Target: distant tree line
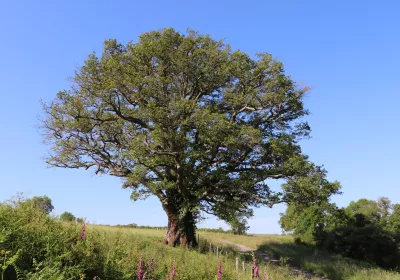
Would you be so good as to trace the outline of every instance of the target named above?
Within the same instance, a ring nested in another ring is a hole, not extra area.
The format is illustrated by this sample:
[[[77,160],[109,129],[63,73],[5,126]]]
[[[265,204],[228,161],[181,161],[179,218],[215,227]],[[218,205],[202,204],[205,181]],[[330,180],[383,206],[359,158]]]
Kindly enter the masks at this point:
[[[83,218],[79,218],[75,217],[72,213],[66,211],[64,212],[60,215],[60,220],[66,222],[72,222],[83,223],[84,221],[84,219]]]
[[[280,216],[280,224],[283,230],[294,235],[296,242],[300,243],[313,245],[341,255],[374,263],[385,268],[396,268],[400,267],[400,204],[392,204],[390,200],[384,196],[375,201],[363,198],[357,201],[352,201],[347,207],[341,208],[334,204],[326,200],[311,205],[292,204],[288,205],[286,212]]]
[[[237,214],[230,222],[231,230],[225,230],[221,228],[198,228],[197,231],[209,232],[222,233],[241,234],[245,234],[249,227],[247,225],[247,221],[244,216]],[[49,197],[45,195],[46,196],[35,196],[30,199],[26,199],[25,204],[30,205],[43,211],[48,216],[54,209],[52,201]],[[169,229],[165,226],[154,226],[138,225],[134,223],[123,225],[120,224],[114,226],[116,227],[127,228],[153,229],[160,229],[165,230]],[[59,216],[60,220],[64,222],[74,222],[83,223],[85,219],[76,217],[70,212],[66,211]]]
[[[44,214],[49,215],[54,209],[54,205],[53,207],[52,201],[48,196],[44,195],[45,196],[35,196],[29,199],[25,199],[24,202],[25,206],[35,208],[41,210]],[[65,211],[59,217],[60,220],[66,222],[75,222],[82,223],[84,222],[84,218],[79,218],[75,217],[71,212]]]
[[[130,228],[149,229],[166,230],[169,228],[166,226],[154,226],[138,225],[134,223],[130,223],[132,224],[126,224],[124,225],[118,224],[113,227],[126,228]],[[227,233],[234,234],[234,232],[231,228],[231,230],[224,230],[224,229],[220,227],[218,228],[197,228],[197,231],[204,232],[224,233]]]

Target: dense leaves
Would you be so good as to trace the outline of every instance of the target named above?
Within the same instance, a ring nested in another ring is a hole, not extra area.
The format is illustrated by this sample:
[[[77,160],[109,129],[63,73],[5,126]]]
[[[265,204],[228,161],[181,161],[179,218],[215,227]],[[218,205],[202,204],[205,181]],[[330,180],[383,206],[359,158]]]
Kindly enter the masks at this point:
[[[81,68],[77,71],[70,89],[59,92],[55,100],[43,106],[45,114],[42,129],[52,150],[46,162],[51,166],[66,168],[94,168],[95,174],[107,174],[123,178],[125,188],[132,189],[132,199],[142,199],[154,194],[159,198],[169,218],[169,227],[173,244],[178,243],[183,232],[194,232],[193,227],[200,213],[205,212],[230,222],[239,211],[243,215],[251,215],[253,207],[297,200],[304,202],[337,190],[338,184],[328,182],[325,176],[326,171],[310,162],[302,152],[298,142],[309,134],[310,128],[302,118],[308,113],[303,104],[303,98],[308,88],[300,88],[284,72],[282,64],[266,53],[259,54],[254,59],[240,51],[232,51],[229,45],[192,31],[185,36],[171,29],[143,33],[137,42],[123,45],[114,40],[106,41],[102,55],[91,54]],[[282,191],[271,189],[267,183],[266,179],[286,179],[287,183]]]
[[[62,255],[73,247],[72,246],[78,242],[78,233],[72,228],[65,228],[53,218],[49,216],[40,208],[31,206],[30,200],[18,198],[5,203],[0,203],[0,263],[7,265],[0,267],[0,272],[4,279],[14,279],[21,274],[27,274],[36,270],[40,271],[45,259],[48,265],[58,263],[66,261],[69,254]],[[58,279],[75,279],[79,278],[79,273],[75,273],[74,277],[66,271],[70,277]],[[57,271],[61,274],[62,270]],[[75,265],[71,265],[71,268]]]
[[[49,197],[45,196],[35,196],[30,199],[26,200],[25,203],[30,205],[41,210],[46,214],[50,214],[53,211],[54,207],[52,204],[52,200]]]
[[[389,217],[388,218],[386,228],[389,231],[395,234],[400,235],[400,204],[395,204],[393,207],[393,211]]]
[[[365,199],[361,199],[357,201],[352,201],[347,208],[340,208],[326,200],[316,204],[306,205],[299,205],[297,204],[289,205],[285,213],[281,215],[280,223],[283,229],[294,234],[298,242],[318,246],[342,255],[374,263],[386,268],[398,268],[400,265],[400,253],[399,249],[400,243],[400,227],[399,218],[400,208],[398,204],[392,205],[388,198],[382,197],[376,201]]]
[[[154,280],[165,279],[175,264],[177,274],[174,280],[190,280],[215,279],[217,274],[218,260],[214,253],[209,253],[210,243],[203,238],[199,250],[183,250],[165,246],[160,242],[161,237],[155,236],[153,232],[144,230],[138,234],[134,234],[128,229],[119,229],[114,227],[88,226],[85,238],[81,239],[82,225],[62,222],[55,217],[48,216],[38,208],[31,207],[24,198],[17,198],[0,204],[0,280],[7,280],[27,279],[32,280],[116,280],[137,279],[139,259],[142,261],[143,280]],[[240,280],[248,279],[248,275],[229,268],[234,268],[236,252],[223,246],[224,255],[220,257],[226,270],[222,273],[225,280],[233,279]],[[277,274],[282,275],[281,269]],[[201,254],[197,252],[203,252],[208,254]],[[221,244],[219,248],[221,253]]]
[[[313,204],[307,207],[294,204],[289,206],[288,207],[285,214],[281,215],[280,222],[282,229],[288,232],[292,232],[299,241],[310,244],[319,244],[324,241],[327,233],[337,227],[347,225],[348,220],[343,211],[337,208],[335,205],[326,201],[318,204]]]
[[[368,225],[364,227],[357,227],[351,226],[336,228],[329,233],[324,243],[324,248],[339,254],[349,257],[374,263],[385,268],[397,268],[400,264],[400,256],[399,245],[392,234],[375,225]]]
[[[60,220],[63,221],[68,222],[72,222],[76,220],[76,218],[72,213],[65,211],[67,212],[63,212],[60,216]]]

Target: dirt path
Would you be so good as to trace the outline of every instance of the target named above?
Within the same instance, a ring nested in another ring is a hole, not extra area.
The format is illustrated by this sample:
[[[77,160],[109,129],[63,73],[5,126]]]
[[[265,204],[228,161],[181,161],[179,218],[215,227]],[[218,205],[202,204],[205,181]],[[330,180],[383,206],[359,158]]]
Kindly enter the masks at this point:
[[[230,241],[221,239],[220,241],[223,243],[231,246],[237,248],[240,253],[250,253],[254,252],[255,255],[261,260],[274,263],[278,265],[282,265],[281,261],[277,259],[275,259],[271,256],[263,252],[247,247],[243,245],[234,243]],[[287,264],[288,267],[292,270],[294,275],[297,276],[301,275],[307,278],[308,279],[314,279],[329,280],[329,279],[319,275],[317,275],[311,272],[303,270],[296,266],[292,264]]]

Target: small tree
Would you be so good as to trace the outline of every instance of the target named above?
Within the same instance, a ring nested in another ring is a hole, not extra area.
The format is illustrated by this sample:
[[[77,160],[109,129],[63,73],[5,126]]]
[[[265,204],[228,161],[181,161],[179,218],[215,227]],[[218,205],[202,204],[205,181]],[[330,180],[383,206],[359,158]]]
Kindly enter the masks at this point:
[[[348,216],[360,221],[363,220],[367,223],[371,223],[377,225],[384,225],[386,220],[390,214],[391,204],[389,199],[385,198],[381,198],[377,201],[362,198],[357,201],[351,201],[349,205],[345,210]]]
[[[296,238],[302,242],[312,244],[322,245],[327,234],[334,228],[347,225],[348,219],[343,210],[338,208],[335,204],[330,203],[327,201],[323,201],[319,203],[314,203],[307,206],[295,204],[290,204],[283,215],[281,213],[280,224],[284,231],[292,233]]]
[[[399,236],[398,237],[400,240],[400,204],[395,204],[393,207],[393,211],[390,215],[388,219],[387,225],[386,225],[385,229]]]
[[[28,199],[26,203],[32,203],[32,206],[42,210],[42,211],[48,215],[49,214],[53,211],[54,207],[52,204],[52,200],[50,198],[45,195],[46,196],[35,196],[31,199]]]
[[[60,220],[66,222],[72,222],[76,220],[76,218],[72,213],[65,211],[67,212],[63,212],[60,216]]]
[[[247,224],[247,218],[249,218],[249,217],[239,212],[238,212],[229,220],[229,224],[233,233],[234,234],[241,235],[246,234],[246,233],[249,228],[249,227]]]
[[[235,220],[230,222],[231,229],[233,233],[234,234],[238,235],[242,235],[246,234],[249,228],[250,228],[247,224],[247,220],[243,219],[244,220]]]
[[[47,163],[52,167],[94,169],[96,174],[107,174],[123,178],[123,187],[132,189],[132,200],[143,199],[154,194],[159,200],[168,217],[168,231],[165,237],[166,244],[196,245],[195,234],[195,224],[202,212],[213,214],[228,222],[238,210],[250,215],[253,207],[264,205],[271,207],[275,204],[292,200],[303,201],[338,190],[338,184],[328,182],[325,176],[326,171],[310,162],[299,146],[299,140],[308,136],[310,128],[302,118],[308,113],[303,104],[303,98],[308,89],[299,87],[284,71],[282,64],[266,53],[258,54],[255,59],[240,51],[232,51],[229,45],[191,31],[185,36],[171,29],[142,33],[137,43],[120,44],[115,40],[105,41],[103,54],[99,57],[94,54],[90,55],[73,79],[73,86],[68,90],[59,92],[53,102],[44,105],[45,116],[42,128],[51,150]],[[267,179],[286,179],[288,183],[283,191],[275,191],[269,187]],[[306,177],[314,178],[307,181]]]

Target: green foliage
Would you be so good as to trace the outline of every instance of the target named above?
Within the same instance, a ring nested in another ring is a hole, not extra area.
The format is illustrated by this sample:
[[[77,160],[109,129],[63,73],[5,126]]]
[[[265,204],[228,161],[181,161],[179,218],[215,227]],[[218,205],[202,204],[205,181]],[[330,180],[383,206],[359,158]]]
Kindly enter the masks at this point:
[[[101,279],[119,280],[136,279],[139,259],[143,258],[143,272],[147,280],[165,279],[165,275],[170,273],[173,264],[177,264],[177,275],[176,280],[194,280],[213,279],[217,276],[218,260],[214,252],[208,252],[208,242],[202,241],[205,246],[204,254],[200,254],[196,251],[164,246],[159,237],[128,233],[130,229],[118,229],[114,227],[106,227],[99,229],[89,226],[84,240],[79,240],[81,226],[69,223],[64,223],[55,218],[49,216],[39,209],[31,207],[21,198],[5,203],[0,203],[0,274],[1,280],[29,279],[34,280],[73,280],[80,279],[84,280]],[[227,280],[241,280],[248,279],[248,274],[235,271],[235,257],[237,253],[231,249],[219,246],[220,258],[223,264],[223,277]],[[270,269],[272,275],[281,275],[280,270]],[[281,276],[280,279],[294,279],[291,277]],[[249,267],[251,263],[245,263]]]
[[[147,229],[166,230],[169,228],[167,227],[148,226],[141,226],[134,223],[130,224],[122,225],[118,224],[112,227],[123,228],[128,228]],[[224,230],[224,229],[220,227],[221,228],[197,228],[197,231],[200,232],[206,232],[225,233],[233,233],[233,231],[231,230]]]
[[[281,216],[280,223],[283,229],[293,233],[296,238],[296,243],[304,243],[318,246],[339,254],[344,256],[362,260],[376,264],[386,268],[397,268],[400,263],[400,254],[399,247],[400,243],[398,221],[400,207],[395,204],[394,208],[388,198],[381,198],[377,201],[374,201],[365,199],[361,199],[356,202],[352,201],[349,206],[343,209],[339,209],[334,205],[326,201],[322,203],[309,205],[303,205],[299,204],[289,205],[285,213]]]
[[[356,215],[362,215],[365,219],[367,223],[378,224],[379,224],[381,217],[380,210],[376,201],[365,199],[361,199],[355,202],[353,200],[345,210],[348,216],[356,219]]]
[[[251,266],[251,255],[240,255],[240,262],[245,260],[246,272],[235,271],[235,257],[239,254],[231,248],[213,244],[210,252],[208,243],[223,238],[237,242],[245,241],[248,247],[258,240],[271,239],[270,243],[263,245],[259,249],[275,255],[289,265],[294,263],[304,268],[324,275],[333,280],[372,280],[376,279],[389,280],[399,279],[398,274],[377,269],[373,266],[343,258],[329,255],[323,249],[316,252],[313,247],[296,245],[289,242],[290,237],[273,237],[244,235],[240,236],[204,232],[197,251],[163,246],[161,240],[162,230],[108,227],[88,226],[85,240],[79,240],[81,226],[62,222],[47,215],[38,208],[33,208],[26,204],[24,199],[19,198],[6,203],[0,203],[0,263],[3,270],[4,263],[8,266],[2,280],[28,279],[37,280],[48,279],[52,280],[101,279],[123,280],[136,278],[139,259],[142,255],[146,279],[165,279],[165,275],[171,272],[173,263],[177,264],[177,280],[193,280],[216,279],[218,264],[216,256],[216,246],[218,246],[223,268],[223,280],[240,280],[249,279],[249,270]],[[290,268],[259,262],[260,274],[268,273],[270,279],[305,279],[294,275]],[[211,238],[208,242],[204,237]],[[154,257],[154,264],[150,262]]]
[[[303,119],[308,113],[303,104],[303,98],[308,89],[299,87],[284,71],[283,65],[267,53],[261,53],[254,59],[249,55],[240,51],[232,51],[229,45],[193,31],[184,36],[171,28],[142,34],[137,42],[123,45],[114,40],[105,41],[103,55],[91,54],[73,78],[74,84],[70,89],[59,92],[53,102],[43,105],[45,116],[42,127],[52,151],[46,162],[51,166],[66,168],[94,168],[96,174],[107,174],[120,177],[124,180],[123,186],[132,190],[132,200],[143,199],[153,194],[159,198],[171,221],[170,230],[176,229],[180,232],[194,232],[194,223],[203,211],[229,222],[237,211],[251,215],[252,207],[294,201],[305,202],[317,196],[324,196],[339,189],[338,183],[330,183],[326,178],[326,171],[310,162],[302,152],[298,141],[308,136],[310,128]],[[282,191],[275,191],[266,183],[266,179],[288,179]]]
[[[400,257],[399,246],[394,237],[394,236],[380,227],[375,225],[368,225],[364,227],[358,227],[350,226],[337,228],[330,232],[324,244],[325,248],[341,255],[373,263],[385,268],[397,268],[400,264]]]
[[[74,243],[77,242],[79,234],[74,228],[65,228],[54,218],[47,215],[45,211],[39,207],[31,207],[31,201],[19,197],[8,202],[0,204],[0,263],[3,263],[2,269],[3,273],[8,273],[7,279],[13,279],[13,277],[18,277],[23,273],[33,273],[32,260],[35,259],[38,263],[46,261],[47,265],[59,261],[63,253],[69,250]],[[13,269],[9,269],[12,264]]]
[[[274,257],[279,260],[288,262],[289,265],[293,265],[306,271],[310,271],[316,274],[324,276],[325,279],[336,280],[400,280],[400,275],[398,272],[385,270],[374,265],[366,262],[349,258],[334,254],[326,250],[303,244],[295,244],[292,239],[281,240],[274,239],[263,243],[256,249]]]
[[[385,197],[380,197],[377,201],[377,203],[379,210],[380,215],[382,220],[388,219],[394,207],[389,198]]]
[[[52,204],[52,200],[48,197],[46,195],[44,196],[35,196],[30,199],[28,199],[24,202],[34,207],[35,207],[42,210],[44,213],[49,214],[53,211],[54,207]]]
[[[76,220],[76,217],[71,213],[66,211],[64,212],[60,215],[60,220],[66,222],[72,222]]]
[[[63,265],[61,261],[56,261],[49,263],[45,262],[37,263],[35,259],[33,262],[32,269],[33,271],[26,273],[26,279],[33,280],[41,280],[45,279],[52,280],[69,280],[82,279],[82,276],[84,276],[82,266],[78,265],[75,266],[71,265],[67,266]]]
[[[337,206],[326,201],[317,204],[313,204],[307,207],[303,205],[293,204],[288,206],[285,214],[281,214],[280,223],[282,229],[293,234],[299,241],[310,244],[317,244],[322,243],[328,232],[337,227],[347,225],[348,219],[342,210],[337,208]]]
[[[241,235],[246,234],[246,233],[249,228],[249,226],[247,226],[247,221],[246,216],[239,212],[240,213],[236,213],[229,221],[229,225],[231,226],[231,230],[233,234]]]
[[[395,204],[393,207],[393,211],[388,218],[388,220],[387,224],[385,228],[389,231],[393,233],[393,234],[400,235],[400,204]]]

